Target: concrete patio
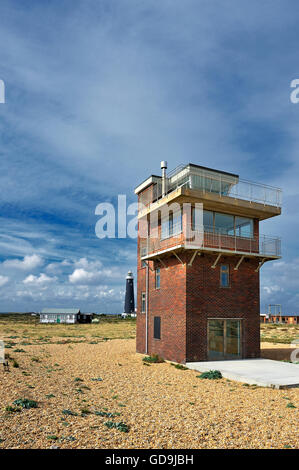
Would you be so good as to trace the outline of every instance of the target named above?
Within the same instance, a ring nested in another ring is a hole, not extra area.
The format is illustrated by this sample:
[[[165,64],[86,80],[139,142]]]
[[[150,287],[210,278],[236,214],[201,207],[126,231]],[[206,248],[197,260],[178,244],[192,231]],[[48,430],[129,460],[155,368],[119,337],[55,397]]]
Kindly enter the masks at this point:
[[[224,378],[250,384],[254,384],[265,387],[269,387],[279,389],[297,387],[299,387],[299,365],[297,364],[265,359],[259,358],[261,359],[249,359],[235,360],[219,361],[197,362],[192,362],[186,363],[186,367],[202,372],[213,370],[219,370]]]

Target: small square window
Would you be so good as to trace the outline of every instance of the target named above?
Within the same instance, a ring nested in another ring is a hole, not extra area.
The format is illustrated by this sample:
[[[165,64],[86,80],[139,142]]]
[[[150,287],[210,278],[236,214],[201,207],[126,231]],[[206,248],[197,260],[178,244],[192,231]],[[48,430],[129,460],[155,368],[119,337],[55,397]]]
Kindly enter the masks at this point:
[[[141,312],[144,313],[145,313],[146,309],[146,294],[147,293],[143,292],[141,294]]]
[[[154,339],[161,339],[161,317],[154,317]]]
[[[229,266],[227,265],[221,265],[220,270],[220,286],[223,287],[229,287]]]
[[[160,288],[160,268],[157,268],[155,271],[155,288],[158,289]]]

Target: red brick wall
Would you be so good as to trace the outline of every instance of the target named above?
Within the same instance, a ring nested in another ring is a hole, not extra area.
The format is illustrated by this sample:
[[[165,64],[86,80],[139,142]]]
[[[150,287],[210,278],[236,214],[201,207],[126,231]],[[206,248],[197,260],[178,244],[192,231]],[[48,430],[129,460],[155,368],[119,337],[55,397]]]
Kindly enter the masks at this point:
[[[148,354],[156,353],[169,360],[177,362],[200,361],[207,360],[207,324],[208,318],[242,318],[242,358],[260,357],[259,272],[254,272],[259,262],[255,259],[250,258],[243,260],[238,270],[233,270],[239,259],[237,256],[222,257],[214,270],[211,266],[216,259],[216,255],[206,254],[196,257],[192,266],[187,266],[193,252],[186,252],[179,255],[184,262],[184,266],[173,256],[162,258],[167,268],[157,262],[156,264],[161,270],[161,289],[155,289],[155,272],[149,269],[149,303],[148,326]],[[138,293],[137,304],[137,352],[145,353],[145,314],[141,312],[141,292],[145,290],[146,268],[142,268],[139,261],[137,288]],[[220,288],[220,264],[228,264],[230,268],[230,288]],[[161,340],[153,339],[153,328],[154,316],[161,316]],[[154,263],[150,261],[150,266],[154,269]]]
[[[163,262],[168,265],[166,269],[160,262],[150,263],[151,268],[160,267],[160,289],[155,289],[155,271],[149,270],[148,340],[148,350],[149,354],[157,354],[168,360],[172,360],[176,362],[185,362],[186,354],[186,265],[180,263],[174,256],[167,258],[163,258]],[[138,271],[137,289],[138,293],[137,322],[137,352],[145,353],[145,313],[141,313],[141,292],[146,292],[146,268],[140,267]],[[161,340],[154,339],[154,316],[161,316]]]
[[[186,311],[187,321],[187,348],[186,361],[192,361],[207,360],[207,324],[208,318],[242,318],[242,354],[243,358],[260,357],[260,316],[259,293],[259,272],[254,272],[259,262],[255,259],[249,258],[243,260],[238,270],[233,270],[240,258],[239,256],[221,257],[215,269],[210,267],[215,260],[215,255],[205,254],[196,257],[191,267],[187,265],[187,279],[186,283],[187,293],[187,307]],[[220,264],[229,264],[230,287],[226,288],[220,287]]]

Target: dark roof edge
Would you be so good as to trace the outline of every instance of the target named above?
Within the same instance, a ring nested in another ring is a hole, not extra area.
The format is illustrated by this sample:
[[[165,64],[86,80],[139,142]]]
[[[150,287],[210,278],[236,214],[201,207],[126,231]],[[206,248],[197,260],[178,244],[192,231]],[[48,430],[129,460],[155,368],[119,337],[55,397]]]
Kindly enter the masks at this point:
[[[191,163],[189,163],[190,166],[206,170],[211,171],[218,173],[224,174],[235,177],[239,178],[239,175],[228,172],[207,167]]]

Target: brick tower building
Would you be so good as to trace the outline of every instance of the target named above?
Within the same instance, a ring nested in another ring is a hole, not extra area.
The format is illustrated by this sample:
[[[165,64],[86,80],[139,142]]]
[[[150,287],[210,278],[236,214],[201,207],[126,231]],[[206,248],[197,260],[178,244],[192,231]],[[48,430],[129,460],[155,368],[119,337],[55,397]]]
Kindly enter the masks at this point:
[[[264,262],[280,258],[281,242],[279,238],[259,235],[259,221],[281,214],[281,189],[242,180],[237,175],[192,164],[180,166],[166,175],[167,162],[161,162],[162,176],[151,176],[136,188],[139,204],[138,218],[137,313],[137,353],[157,354],[168,360],[183,363],[187,362],[225,359],[256,358],[260,356],[260,322],[259,271]]]

